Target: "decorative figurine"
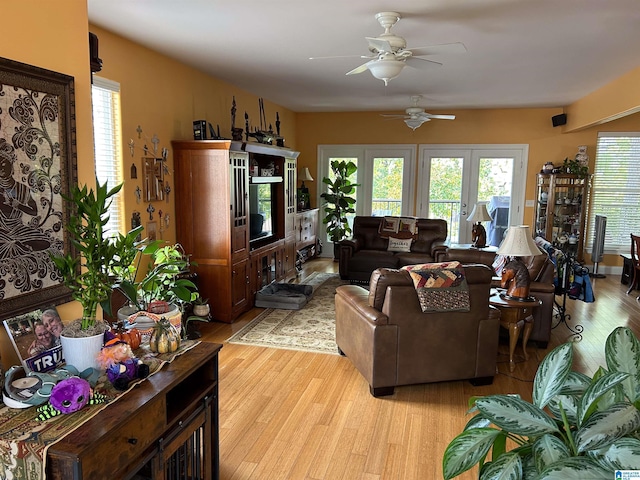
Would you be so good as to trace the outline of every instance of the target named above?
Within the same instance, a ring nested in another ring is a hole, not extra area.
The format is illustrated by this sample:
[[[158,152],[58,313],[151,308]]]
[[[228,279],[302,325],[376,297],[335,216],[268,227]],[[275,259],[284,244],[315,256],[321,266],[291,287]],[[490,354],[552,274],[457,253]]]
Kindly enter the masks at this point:
[[[575,158],[580,164],[584,166],[588,166],[589,160],[589,156],[587,153],[587,146],[585,145],[580,145],[582,146],[578,146],[578,153],[577,153]]]
[[[135,194],[136,198],[136,203],[140,203],[141,199],[141,194],[142,192],[139,186],[136,186]]]
[[[147,208],[146,210],[149,214],[149,219],[150,221],[153,220],[153,212],[155,211],[155,207],[150,203]]]
[[[154,157],[157,157],[158,147],[158,145],[160,141],[156,134],[154,132],[153,138],[152,136],[151,142],[153,145],[153,149]]]
[[[165,183],[164,191],[165,193],[166,202],[169,203],[169,195],[171,191],[171,188],[167,180]]]
[[[134,154],[135,144],[133,139],[130,139],[129,146],[131,155],[133,158]]]

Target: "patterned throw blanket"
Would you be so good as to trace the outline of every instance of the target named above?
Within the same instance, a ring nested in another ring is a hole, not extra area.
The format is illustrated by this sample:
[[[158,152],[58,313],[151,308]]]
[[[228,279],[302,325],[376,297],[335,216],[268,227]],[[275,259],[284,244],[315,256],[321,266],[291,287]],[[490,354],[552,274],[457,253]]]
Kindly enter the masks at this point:
[[[413,281],[423,313],[424,312],[470,311],[470,298],[464,270],[459,261],[448,262],[424,264],[406,266],[401,269],[408,271]]]

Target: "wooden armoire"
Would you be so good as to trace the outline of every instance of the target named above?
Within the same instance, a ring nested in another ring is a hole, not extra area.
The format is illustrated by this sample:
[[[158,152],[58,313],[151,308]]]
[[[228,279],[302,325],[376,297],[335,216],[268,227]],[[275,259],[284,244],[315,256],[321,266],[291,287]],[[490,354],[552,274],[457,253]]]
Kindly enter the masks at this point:
[[[228,140],[204,140],[200,141],[173,141],[175,178],[176,236],[195,265],[193,269],[198,276],[198,286],[201,296],[209,299],[213,319],[229,323],[253,306],[255,293],[267,284],[295,276],[296,242],[294,226],[296,207],[296,164],[298,153],[287,148],[253,143],[232,142]],[[273,209],[268,236],[250,239],[251,206],[257,202],[250,202],[250,186],[254,183],[271,183],[270,205]]]

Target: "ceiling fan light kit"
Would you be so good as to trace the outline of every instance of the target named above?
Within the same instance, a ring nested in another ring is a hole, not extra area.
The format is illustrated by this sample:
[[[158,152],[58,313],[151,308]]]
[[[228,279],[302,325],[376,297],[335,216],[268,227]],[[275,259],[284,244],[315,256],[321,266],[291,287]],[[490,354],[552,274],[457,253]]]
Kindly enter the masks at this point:
[[[419,119],[413,119],[409,118],[404,120],[405,124],[410,128],[415,131],[418,128],[424,123],[424,121]]]
[[[389,81],[397,77],[405,66],[405,62],[393,59],[381,59],[367,63],[367,67],[375,78],[382,80],[387,86]]]

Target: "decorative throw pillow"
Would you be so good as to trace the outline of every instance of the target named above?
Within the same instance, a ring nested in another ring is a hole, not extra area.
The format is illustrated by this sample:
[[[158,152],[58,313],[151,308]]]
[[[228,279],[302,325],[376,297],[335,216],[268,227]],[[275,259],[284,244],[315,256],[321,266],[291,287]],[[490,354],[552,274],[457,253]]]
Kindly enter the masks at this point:
[[[399,221],[400,219],[397,217],[383,217],[379,229],[379,233],[381,234],[398,233]]]
[[[408,271],[413,281],[423,313],[425,312],[470,311],[470,298],[464,270],[459,262],[449,262],[413,265],[402,267],[402,269]]]
[[[411,242],[412,244],[412,238],[402,239],[397,238],[393,237],[389,237],[389,241],[387,250],[394,252],[410,252]]]
[[[404,232],[409,233],[413,235],[417,234],[417,219],[415,218],[401,217],[399,225],[398,232]]]

